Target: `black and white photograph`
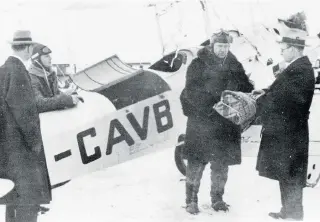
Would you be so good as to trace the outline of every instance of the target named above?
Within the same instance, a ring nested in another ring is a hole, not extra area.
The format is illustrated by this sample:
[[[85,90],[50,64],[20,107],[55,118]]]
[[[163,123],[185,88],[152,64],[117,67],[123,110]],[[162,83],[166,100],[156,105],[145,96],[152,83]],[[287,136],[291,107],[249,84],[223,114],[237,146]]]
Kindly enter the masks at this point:
[[[203,222],[294,221],[317,222],[320,218],[320,2],[313,0],[1,0],[0,13],[1,34],[0,39],[0,222],[164,222]]]

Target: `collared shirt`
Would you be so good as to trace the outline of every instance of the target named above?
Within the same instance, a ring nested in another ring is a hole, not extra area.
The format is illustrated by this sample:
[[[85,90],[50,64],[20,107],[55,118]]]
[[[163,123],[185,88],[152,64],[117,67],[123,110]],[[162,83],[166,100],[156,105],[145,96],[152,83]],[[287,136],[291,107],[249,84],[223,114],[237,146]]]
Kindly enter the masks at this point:
[[[22,62],[26,69],[27,69],[27,61],[23,61],[19,56],[15,55],[11,55],[11,56],[16,58],[20,60]]]
[[[298,57],[292,60],[292,61],[288,63],[286,61],[285,65],[286,63],[286,68],[292,63],[298,59],[302,57]]]

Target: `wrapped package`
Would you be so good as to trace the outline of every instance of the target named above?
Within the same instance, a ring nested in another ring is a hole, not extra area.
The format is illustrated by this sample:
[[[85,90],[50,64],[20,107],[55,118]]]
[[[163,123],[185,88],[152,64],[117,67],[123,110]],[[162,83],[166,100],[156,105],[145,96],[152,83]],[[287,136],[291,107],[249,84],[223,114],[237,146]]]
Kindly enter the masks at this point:
[[[220,115],[237,125],[241,126],[242,131],[245,131],[255,119],[256,109],[257,111],[256,104],[256,100],[259,96],[250,93],[246,93],[226,90],[222,92],[220,101],[214,105],[213,109],[217,111]]]

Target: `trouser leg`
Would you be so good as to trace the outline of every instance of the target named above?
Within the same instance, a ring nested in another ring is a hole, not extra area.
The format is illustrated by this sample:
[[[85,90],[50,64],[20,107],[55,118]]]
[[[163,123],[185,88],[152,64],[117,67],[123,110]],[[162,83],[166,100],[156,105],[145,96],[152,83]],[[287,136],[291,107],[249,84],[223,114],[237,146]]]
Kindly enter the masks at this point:
[[[194,160],[188,160],[187,168],[186,173],[186,203],[188,204],[192,202],[197,203],[198,201],[198,195],[197,195],[199,191],[201,179],[203,174],[204,168],[205,170],[206,163],[202,163],[198,161]]]
[[[15,205],[6,205],[6,210],[5,221],[8,222],[15,222],[15,209],[16,211]]]
[[[15,222],[37,222],[38,213],[39,209],[39,206],[35,205],[21,205],[16,207],[16,213]]]
[[[203,173],[206,164],[201,162],[192,160],[188,160],[186,182],[186,211],[191,214],[196,214],[199,212],[198,203],[198,194],[200,186],[200,183]]]
[[[299,184],[282,181],[281,180],[280,185],[281,196],[283,200],[282,206],[283,204],[283,211],[284,211],[287,218],[299,219],[303,219],[304,214],[303,211],[303,186],[299,185]]]
[[[285,194],[286,196],[285,191],[285,185],[281,182],[279,181],[280,192],[281,200],[281,206],[282,204],[281,212],[285,212],[286,197]]]

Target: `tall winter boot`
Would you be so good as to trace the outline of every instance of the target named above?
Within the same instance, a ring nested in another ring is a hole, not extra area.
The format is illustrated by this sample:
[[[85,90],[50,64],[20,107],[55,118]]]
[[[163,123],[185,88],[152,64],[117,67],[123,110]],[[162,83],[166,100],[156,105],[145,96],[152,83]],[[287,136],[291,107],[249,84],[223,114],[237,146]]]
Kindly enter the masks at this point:
[[[193,161],[189,160],[188,162],[186,176],[186,211],[191,214],[195,214],[199,213],[198,202],[198,194],[200,186],[200,183],[205,166],[205,164],[193,160]]]
[[[197,190],[196,190],[194,185],[186,183],[186,211],[191,214],[195,214],[199,213],[198,203]]]
[[[214,162],[211,162],[211,192],[210,192],[212,207],[215,211],[222,211],[226,212],[230,210],[229,209],[230,205],[229,205],[223,201],[223,198],[224,190],[228,176],[228,166],[224,166],[223,164],[216,162],[212,161]]]

